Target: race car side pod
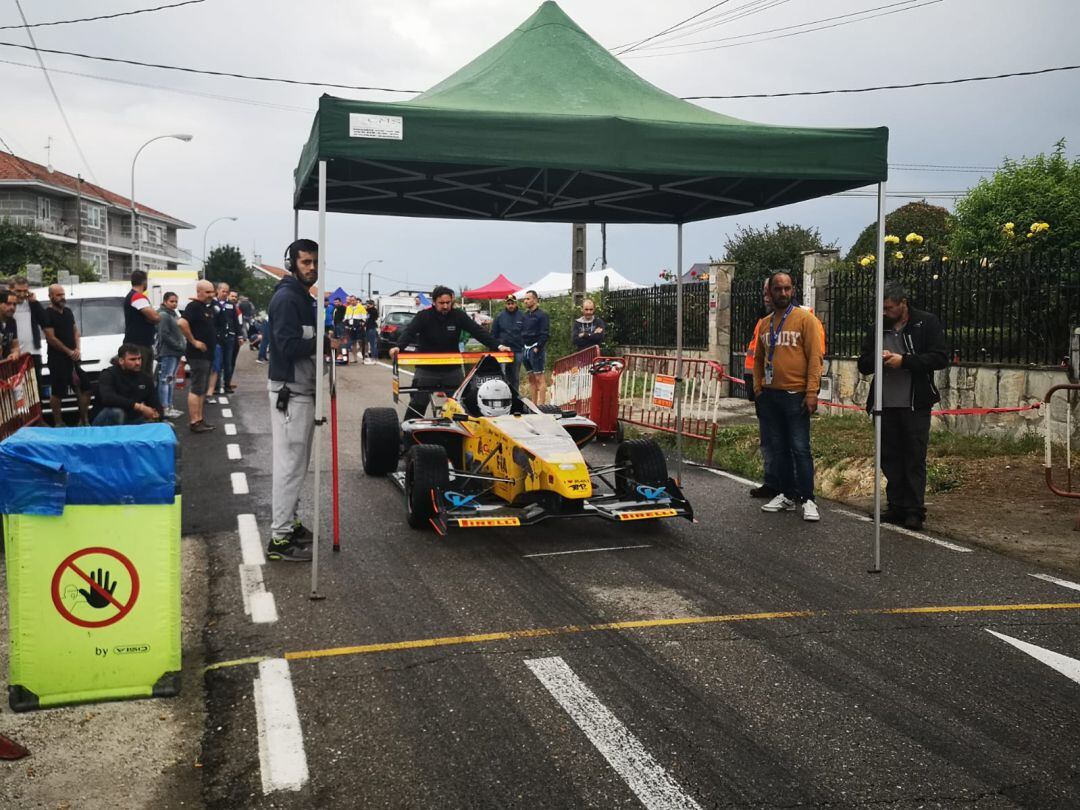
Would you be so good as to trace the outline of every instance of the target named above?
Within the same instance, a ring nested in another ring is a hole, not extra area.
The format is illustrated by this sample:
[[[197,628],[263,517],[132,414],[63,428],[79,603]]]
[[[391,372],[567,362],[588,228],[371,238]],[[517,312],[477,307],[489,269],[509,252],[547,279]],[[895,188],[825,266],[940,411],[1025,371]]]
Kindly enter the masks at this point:
[[[336,374],[336,361],[329,364],[330,385],[331,452],[332,456],[332,504],[333,552],[340,552],[339,488],[339,475],[337,415]]]

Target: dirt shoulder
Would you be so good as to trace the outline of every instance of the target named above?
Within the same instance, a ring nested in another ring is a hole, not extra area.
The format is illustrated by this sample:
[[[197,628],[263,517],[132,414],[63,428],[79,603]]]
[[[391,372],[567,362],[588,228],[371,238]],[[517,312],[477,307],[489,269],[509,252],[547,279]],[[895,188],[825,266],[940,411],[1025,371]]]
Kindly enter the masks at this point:
[[[174,698],[138,700],[83,705],[14,714],[4,700],[0,712],[0,732],[28,748],[31,755],[16,761],[0,761],[0,806],[56,810],[84,807],[143,808],[202,807],[200,749],[205,717],[202,672],[204,666],[202,644],[207,589],[206,550],[200,538],[184,538],[182,545],[182,648],[183,662],[181,694]],[[5,639],[0,654],[0,669],[6,677],[8,661],[8,613],[6,597],[0,601],[0,625]]]

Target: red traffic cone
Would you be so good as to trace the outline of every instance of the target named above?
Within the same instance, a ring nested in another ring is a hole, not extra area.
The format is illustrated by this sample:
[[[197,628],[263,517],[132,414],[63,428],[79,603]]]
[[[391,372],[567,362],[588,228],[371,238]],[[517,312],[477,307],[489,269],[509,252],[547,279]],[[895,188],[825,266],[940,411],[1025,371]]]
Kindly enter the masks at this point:
[[[3,735],[0,733],[0,759],[5,760],[17,760],[29,755],[29,750]]]

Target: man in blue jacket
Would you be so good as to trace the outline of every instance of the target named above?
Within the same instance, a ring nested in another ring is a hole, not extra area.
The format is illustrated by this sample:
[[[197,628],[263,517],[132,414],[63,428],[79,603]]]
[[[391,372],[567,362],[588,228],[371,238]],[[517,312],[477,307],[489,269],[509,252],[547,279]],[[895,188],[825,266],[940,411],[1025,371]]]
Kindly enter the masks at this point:
[[[524,299],[526,307],[522,326],[523,360],[526,369],[534,403],[541,406],[545,403],[547,386],[545,377],[546,349],[550,331],[550,318],[539,306],[539,298],[535,290],[528,290]]]
[[[505,300],[505,309],[494,320],[491,331],[493,337],[501,343],[510,347],[514,353],[514,363],[506,365],[506,373],[507,379],[514,391],[518,391],[519,383],[519,371],[522,360],[523,345],[521,334],[524,315],[518,306],[515,294],[509,294]]]
[[[277,284],[269,306],[269,323],[265,339],[269,340],[269,395],[273,446],[271,535],[266,556],[273,561],[311,561],[311,532],[298,520],[297,509],[312,450],[315,424],[315,396],[317,380],[316,349],[319,332],[317,328],[316,303],[309,291],[318,279],[318,244],[311,240],[301,239],[289,245],[285,257],[285,268],[290,273]],[[339,345],[336,339],[331,342],[335,351]]]

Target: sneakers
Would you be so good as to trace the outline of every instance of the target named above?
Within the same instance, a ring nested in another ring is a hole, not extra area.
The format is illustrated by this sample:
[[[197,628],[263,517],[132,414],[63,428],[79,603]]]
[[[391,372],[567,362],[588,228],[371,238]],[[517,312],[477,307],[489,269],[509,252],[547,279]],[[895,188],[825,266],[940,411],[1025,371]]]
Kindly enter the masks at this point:
[[[255,362],[258,364],[265,364],[268,362],[265,360],[259,359],[257,358]]]
[[[184,412],[173,408],[169,408],[164,411],[164,416],[168,419],[175,419],[180,417],[184,415]]]
[[[778,494],[760,508],[763,512],[795,511],[797,505],[794,500],[789,499],[782,494]]]
[[[214,426],[208,424],[203,420],[189,425],[189,429],[194,433],[206,433],[214,430]]]
[[[761,485],[750,490],[749,493],[750,497],[755,498],[765,498],[772,499],[779,493],[775,490],[765,485]]]
[[[236,392],[237,388],[237,386],[233,384],[229,384],[226,388],[227,393],[232,393]]]
[[[215,396],[211,395],[207,395],[204,400],[206,404],[217,404],[217,400]]]
[[[272,538],[267,549],[267,559],[274,561],[299,562],[309,562],[312,558],[312,553],[310,549],[301,547],[293,541],[291,537],[284,538]]]
[[[802,506],[802,517],[804,521],[808,521],[815,522],[820,521],[820,514],[815,502],[811,500],[806,500]]]
[[[295,544],[301,546],[310,546],[312,543],[313,535],[311,531],[298,520],[293,525],[290,536],[291,541]]]

